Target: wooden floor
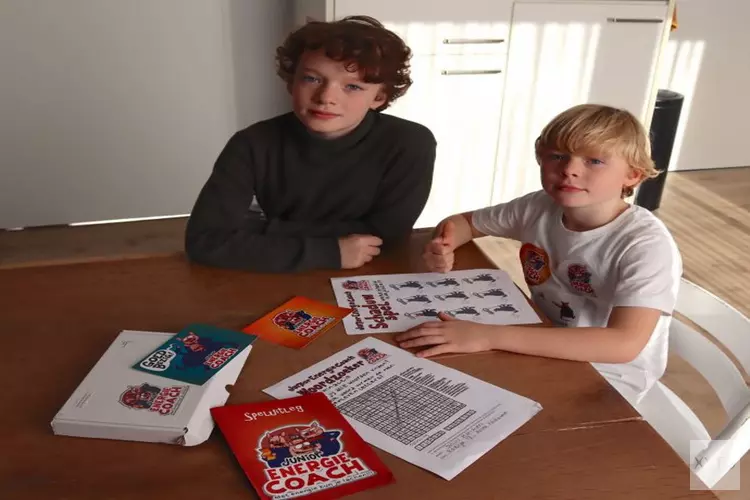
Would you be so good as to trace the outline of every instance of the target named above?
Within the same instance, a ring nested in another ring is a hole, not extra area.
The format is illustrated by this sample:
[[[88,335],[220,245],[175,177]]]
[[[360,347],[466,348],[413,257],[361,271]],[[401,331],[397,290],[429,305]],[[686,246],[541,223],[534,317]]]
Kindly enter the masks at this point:
[[[674,236],[683,257],[685,277],[723,298],[750,316],[750,288],[745,283],[750,280],[750,263],[747,257],[750,246],[750,167],[744,168],[672,173],[668,175],[661,206],[656,213],[666,224]],[[185,218],[94,226],[37,228],[19,231],[0,231],[0,268],[49,265],[95,260],[131,258],[182,252]],[[705,380],[679,359],[671,357],[664,381],[692,407],[713,434],[720,428],[726,418],[720,404]],[[518,284],[523,282],[518,261],[518,244],[498,239],[485,239],[479,243],[497,265],[510,272]],[[744,492],[716,492],[723,500],[750,499],[750,454],[741,463]]]

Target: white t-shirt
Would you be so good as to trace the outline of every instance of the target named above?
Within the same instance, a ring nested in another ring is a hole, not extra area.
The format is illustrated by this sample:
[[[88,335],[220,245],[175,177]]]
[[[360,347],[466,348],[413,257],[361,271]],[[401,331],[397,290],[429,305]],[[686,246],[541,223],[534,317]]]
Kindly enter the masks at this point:
[[[562,209],[543,191],[538,191],[506,203],[476,211],[473,216],[473,226],[484,234],[514,239],[522,242],[520,257],[525,277],[534,301],[551,320],[560,326],[583,327],[605,327],[613,307],[624,306],[648,307],[662,311],[662,315],[646,346],[632,362],[620,364],[593,363],[594,367],[632,403],[636,403],[663,374],[667,363],[668,329],[682,273],[682,262],[677,246],[664,224],[646,209],[632,205],[615,219],[602,227],[582,232],[571,231],[564,226]]]

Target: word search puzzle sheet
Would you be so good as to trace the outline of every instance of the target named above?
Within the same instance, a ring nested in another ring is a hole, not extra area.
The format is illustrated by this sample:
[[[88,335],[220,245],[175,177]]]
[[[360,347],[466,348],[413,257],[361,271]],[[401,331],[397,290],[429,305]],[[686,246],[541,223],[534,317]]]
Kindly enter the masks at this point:
[[[437,320],[439,311],[455,318],[489,324],[506,325],[540,323],[539,317],[507,273],[501,270],[481,269],[466,271],[454,271],[446,273],[428,273],[377,275],[342,278],[332,278],[331,282],[338,305],[351,309],[352,313],[343,320],[346,331],[349,335],[356,334],[384,333],[404,331],[427,321]]]
[[[543,408],[536,402],[432,361],[415,357],[411,353],[370,337],[264,390],[267,394],[280,399],[320,392],[324,393],[367,442],[444,478],[450,480],[533,417]]]

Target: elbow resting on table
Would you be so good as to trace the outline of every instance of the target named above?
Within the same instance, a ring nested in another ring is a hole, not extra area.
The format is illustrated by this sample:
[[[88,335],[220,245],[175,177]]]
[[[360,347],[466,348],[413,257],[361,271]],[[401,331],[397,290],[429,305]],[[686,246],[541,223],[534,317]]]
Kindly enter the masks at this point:
[[[188,232],[185,237],[184,246],[185,254],[189,260],[199,264],[208,265],[214,265],[213,252],[211,246],[207,244],[205,236],[201,235],[192,234]]]
[[[611,333],[618,336],[621,340],[616,351],[612,353],[612,358],[611,363],[619,363],[626,364],[634,361],[641,352],[645,346],[645,343],[640,335],[635,335],[631,332],[624,332],[613,329]]]

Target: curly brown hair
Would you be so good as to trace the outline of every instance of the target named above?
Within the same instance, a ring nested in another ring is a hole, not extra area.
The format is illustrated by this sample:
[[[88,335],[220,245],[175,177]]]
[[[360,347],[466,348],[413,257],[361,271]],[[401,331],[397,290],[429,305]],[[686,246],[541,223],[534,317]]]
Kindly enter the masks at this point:
[[[333,22],[312,21],[291,33],[276,51],[277,73],[288,85],[292,83],[299,62],[305,51],[324,50],[326,56],[336,61],[345,62],[347,70],[352,72],[361,71],[363,82],[383,84],[384,102],[376,111],[383,111],[394,101],[406,93],[412,82],[410,76],[409,61],[412,54],[410,49],[400,37],[386,28],[377,20],[368,16],[349,16]]]

